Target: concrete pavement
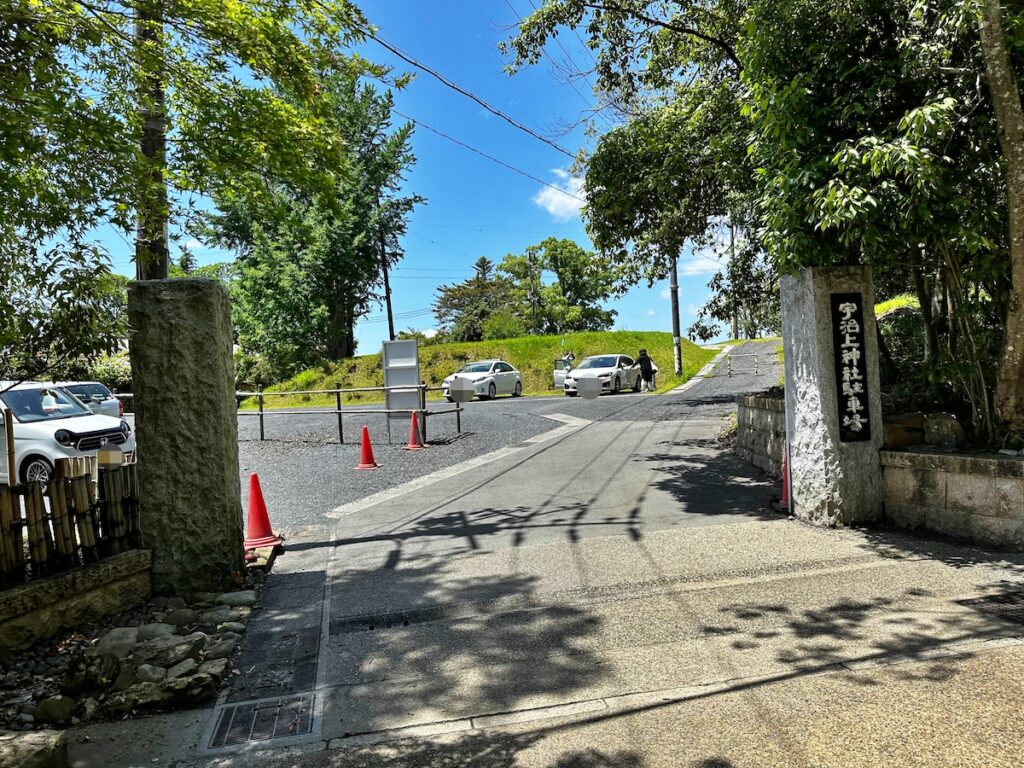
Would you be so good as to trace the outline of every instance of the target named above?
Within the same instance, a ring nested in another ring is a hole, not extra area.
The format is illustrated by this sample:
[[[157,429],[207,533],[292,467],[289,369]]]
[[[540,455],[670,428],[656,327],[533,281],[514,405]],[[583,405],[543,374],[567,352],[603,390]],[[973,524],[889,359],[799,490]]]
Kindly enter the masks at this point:
[[[646,398],[598,422],[574,422],[447,477],[338,509],[332,524],[291,545],[268,582],[239,666],[244,673],[213,710],[86,729],[71,745],[74,765],[479,766],[558,768],[633,768],[663,766],[1019,765],[1024,733],[1024,610],[1014,596],[1024,578],[1024,558],[881,531],[826,531],[766,514],[769,481],[723,449],[716,439],[730,398],[729,383],[716,378],[680,394]]]

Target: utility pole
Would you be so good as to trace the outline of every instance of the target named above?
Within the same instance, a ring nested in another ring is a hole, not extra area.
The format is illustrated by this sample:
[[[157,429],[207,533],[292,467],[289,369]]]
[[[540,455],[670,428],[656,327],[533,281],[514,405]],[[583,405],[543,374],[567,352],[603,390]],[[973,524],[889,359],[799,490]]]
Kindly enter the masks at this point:
[[[384,219],[379,196],[377,202],[379,221],[379,245],[385,297],[389,334],[389,340],[395,341],[395,334],[392,303],[389,281],[389,268],[386,253],[386,235],[384,225]]]
[[[732,314],[732,340],[739,340],[739,333],[738,310],[734,302]],[[729,231],[730,235],[730,266],[735,262],[734,225],[730,219]]]
[[[138,216],[135,248],[136,280],[167,279],[169,272],[168,220],[169,214],[168,194],[164,173],[166,166],[166,121],[162,63],[162,25],[159,13],[141,4],[135,10],[135,37],[145,75],[141,106],[142,128],[140,148],[149,171],[138,202]]]
[[[682,368],[681,339],[679,305],[677,265],[678,261],[678,254],[671,259],[670,276],[670,289],[672,313],[673,354],[674,370],[676,376],[682,376]]]

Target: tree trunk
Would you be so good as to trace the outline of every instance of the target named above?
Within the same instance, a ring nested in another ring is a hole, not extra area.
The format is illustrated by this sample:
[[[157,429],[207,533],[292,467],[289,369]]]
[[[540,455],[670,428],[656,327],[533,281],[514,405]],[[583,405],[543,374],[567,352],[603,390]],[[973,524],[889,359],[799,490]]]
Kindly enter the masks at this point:
[[[1004,345],[996,383],[994,400],[996,416],[1003,428],[1024,433],[1024,230],[1024,111],[1015,74],[1012,69],[1003,28],[999,0],[981,0],[980,38],[987,79],[995,110],[1000,146],[1005,159],[1012,285],[1007,311]]]
[[[144,84],[141,99],[142,132],[140,144],[145,176],[140,180],[135,250],[136,280],[165,279],[169,273],[169,256],[168,233],[169,207],[165,176],[166,166],[166,119],[162,59],[158,52],[162,42],[161,14],[145,4],[136,9],[135,35],[142,63]]]

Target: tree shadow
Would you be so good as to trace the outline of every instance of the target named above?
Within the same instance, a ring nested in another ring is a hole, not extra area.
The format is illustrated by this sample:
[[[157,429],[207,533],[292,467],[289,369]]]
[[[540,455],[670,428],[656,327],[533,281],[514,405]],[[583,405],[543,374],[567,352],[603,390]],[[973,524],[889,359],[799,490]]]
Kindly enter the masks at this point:
[[[505,575],[465,577],[452,570],[451,564],[433,557],[407,560],[383,579],[380,569],[348,570],[333,577],[330,630],[326,660],[330,687],[324,721],[332,729],[349,735],[410,726],[419,723],[481,716],[574,701],[582,690],[600,683],[607,674],[600,660],[584,641],[598,630],[601,619],[581,606],[541,603],[535,594],[540,585],[536,577]]]

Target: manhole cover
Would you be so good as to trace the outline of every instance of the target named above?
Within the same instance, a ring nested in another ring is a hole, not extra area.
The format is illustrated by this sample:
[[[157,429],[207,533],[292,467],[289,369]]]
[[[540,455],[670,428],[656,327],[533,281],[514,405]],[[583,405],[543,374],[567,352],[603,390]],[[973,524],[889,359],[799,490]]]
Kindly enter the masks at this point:
[[[261,700],[292,695],[312,690],[315,686],[321,629],[313,627],[278,635],[254,635],[248,638],[236,665],[242,674],[233,680],[228,701],[235,702]]]
[[[308,734],[312,731],[312,713],[315,694],[296,696],[258,702],[248,702],[227,706],[222,710],[209,747],[215,748],[286,737]]]
[[[960,604],[974,609],[982,613],[994,616],[1013,623],[1024,624],[1024,591],[1016,591],[960,601]]]

